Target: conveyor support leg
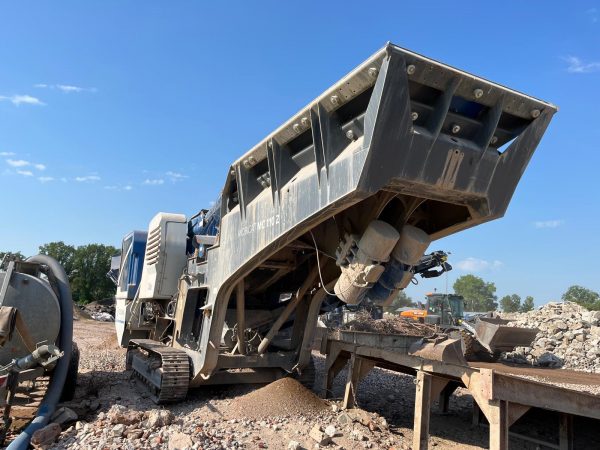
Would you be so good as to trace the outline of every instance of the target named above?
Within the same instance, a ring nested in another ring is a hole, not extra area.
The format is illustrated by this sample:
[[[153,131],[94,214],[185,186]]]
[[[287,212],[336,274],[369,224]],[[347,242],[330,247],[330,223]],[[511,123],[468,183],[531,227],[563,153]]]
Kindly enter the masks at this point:
[[[417,374],[417,379],[414,416],[413,441],[413,450],[427,450],[428,446],[431,399],[432,376],[426,372],[420,371]]]
[[[573,416],[569,414],[563,413],[560,416],[559,439],[559,446],[560,450],[572,450],[574,447],[574,439],[573,420]]]
[[[486,414],[489,422],[489,430],[490,450],[508,450],[508,432],[509,428],[508,409],[508,402],[504,400],[499,400],[495,401],[490,401],[488,407],[488,414]]]
[[[351,409],[355,404],[358,383],[360,382],[375,365],[375,363],[367,359],[357,357],[355,353],[353,353],[350,359],[350,367],[349,367],[342,407],[344,409]]]

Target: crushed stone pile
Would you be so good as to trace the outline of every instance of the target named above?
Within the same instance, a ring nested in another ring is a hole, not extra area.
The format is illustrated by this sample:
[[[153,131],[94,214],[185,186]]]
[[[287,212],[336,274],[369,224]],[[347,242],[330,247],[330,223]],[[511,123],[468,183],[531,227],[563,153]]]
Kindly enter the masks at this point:
[[[508,362],[523,363],[547,367],[559,367],[589,372],[600,373],[600,311],[589,311],[576,303],[568,302],[557,303],[553,302],[529,312],[517,314],[511,317],[514,321],[509,325],[540,329],[531,347],[517,347],[514,352],[506,353],[505,358]]]
[[[92,302],[91,302],[83,306],[83,311],[89,315],[93,319],[98,321],[109,322],[114,322],[115,310],[115,303],[114,298],[109,298]]]
[[[398,316],[386,316],[382,319],[373,319],[368,312],[361,312],[356,315],[355,319],[345,324],[340,328],[341,330],[356,331],[390,334],[400,334],[405,335],[429,337],[435,335],[435,326],[430,324],[425,324],[409,319]]]
[[[295,379],[287,377],[271,383],[261,388],[251,392],[236,399],[236,412],[239,417],[266,417],[286,415],[317,415],[328,409],[329,405]]]

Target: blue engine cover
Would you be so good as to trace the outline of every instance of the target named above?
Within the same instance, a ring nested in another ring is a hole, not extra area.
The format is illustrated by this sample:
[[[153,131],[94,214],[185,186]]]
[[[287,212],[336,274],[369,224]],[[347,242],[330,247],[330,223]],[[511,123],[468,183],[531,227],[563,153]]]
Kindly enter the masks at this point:
[[[134,231],[123,238],[122,258],[126,258],[121,265],[122,272],[119,276],[119,287],[122,292],[125,286],[127,287],[127,299],[133,299],[140,283],[141,279],[142,271],[147,239],[147,231]]]
[[[218,234],[220,222],[221,202],[220,196],[209,210],[203,210],[195,216],[191,218],[188,224],[188,232],[187,251],[188,255],[192,255],[195,248],[198,248],[198,257],[203,258],[205,251],[205,245],[198,245],[194,239],[194,236],[198,235],[203,236],[215,236]]]

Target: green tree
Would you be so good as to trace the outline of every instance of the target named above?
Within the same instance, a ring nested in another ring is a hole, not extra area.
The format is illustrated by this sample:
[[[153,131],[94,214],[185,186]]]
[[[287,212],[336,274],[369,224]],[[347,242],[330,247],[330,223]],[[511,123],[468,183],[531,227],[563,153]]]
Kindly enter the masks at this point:
[[[520,296],[516,294],[506,295],[500,299],[500,306],[503,312],[518,312],[521,307],[521,300]]]
[[[4,262],[3,266],[6,267],[9,261],[14,260],[24,260],[26,259],[24,255],[19,251],[13,252],[8,251],[4,252],[0,251],[0,263],[1,265],[3,261]]]
[[[65,244],[62,240],[56,242],[52,242],[39,246],[39,253],[41,254],[50,256],[58,261],[62,266],[68,276],[70,281],[73,281],[73,275],[76,250],[74,246]]]
[[[527,312],[533,310],[535,305],[534,304],[534,298],[531,296],[527,296],[523,302],[520,308],[520,312]]]
[[[454,283],[453,288],[456,295],[460,295],[465,299],[467,309],[471,311],[492,311],[496,309],[498,305],[496,301],[497,299],[495,294],[496,288],[494,282],[486,282],[481,278],[470,274],[459,277]]]
[[[74,300],[79,302],[86,303],[91,301],[98,300],[114,295],[114,284],[108,279],[106,275],[110,267],[110,258],[119,251],[114,247],[98,244],[91,244],[83,246],[77,247],[75,253],[73,264],[73,279],[71,284]]]
[[[600,310],[600,294],[587,288],[577,285],[572,285],[562,296],[562,300],[574,302],[579,304],[590,310]]]
[[[411,306],[414,304],[412,298],[408,296],[404,290],[401,290],[389,306],[384,307],[384,311],[390,313],[395,313],[397,309],[402,307]]]

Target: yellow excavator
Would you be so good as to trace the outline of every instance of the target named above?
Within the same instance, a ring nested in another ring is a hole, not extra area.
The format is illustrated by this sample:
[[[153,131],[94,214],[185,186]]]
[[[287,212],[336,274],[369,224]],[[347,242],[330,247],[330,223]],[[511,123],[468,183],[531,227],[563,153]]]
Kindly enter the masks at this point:
[[[448,326],[456,326],[460,320],[464,320],[464,297],[452,294],[429,293],[425,295],[427,300],[425,305],[419,304],[423,307],[403,311],[400,313],[401,317],[408,318],[424,323]]]

